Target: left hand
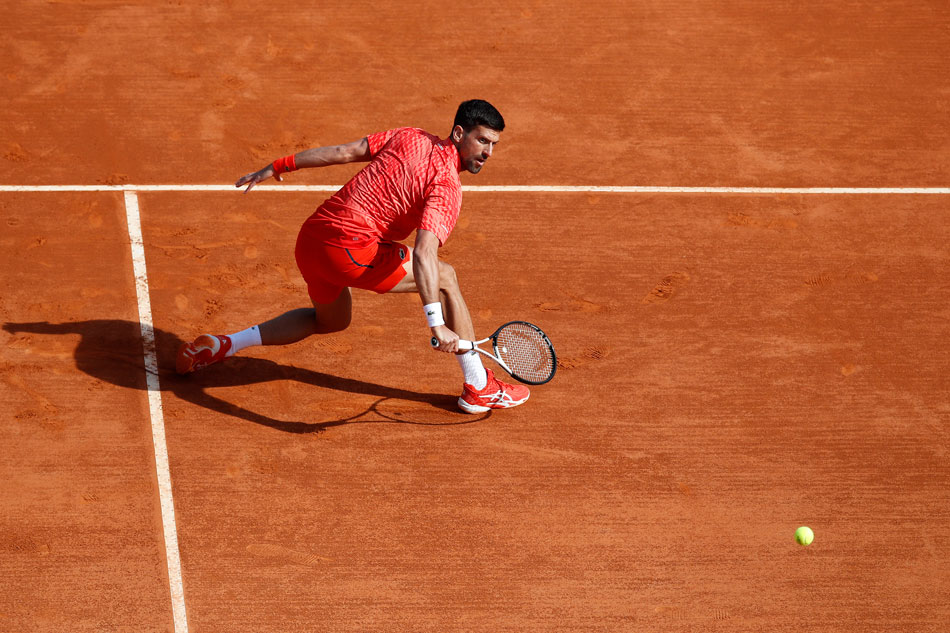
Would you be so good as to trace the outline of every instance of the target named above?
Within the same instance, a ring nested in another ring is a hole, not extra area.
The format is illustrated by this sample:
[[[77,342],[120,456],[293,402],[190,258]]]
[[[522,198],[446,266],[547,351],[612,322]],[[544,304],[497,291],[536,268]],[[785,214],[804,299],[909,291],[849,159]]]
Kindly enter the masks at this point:
[[[278,181],[282,182],[282,178],[280,174],[276,174],[271,164],[255,172],[246,175],[242,177],[235,183],[235,187],[240,187],[246,184],[248,185],[244,192],[245,194],[251,190],[254,186],[267,179],[273,177]]]

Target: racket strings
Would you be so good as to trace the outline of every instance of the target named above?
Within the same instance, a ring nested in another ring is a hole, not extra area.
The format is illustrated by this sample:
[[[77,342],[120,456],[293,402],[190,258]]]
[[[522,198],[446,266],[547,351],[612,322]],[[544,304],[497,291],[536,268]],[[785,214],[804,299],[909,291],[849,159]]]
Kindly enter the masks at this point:
[[[499,356],[509,368],[514,376],[533,382],[540,383],[549,379],[555,370],[555,358],[550,342],[544,334],[535,328],[518,323],[514,323],[503,328],[498,334],[496,340],[496,349]]]

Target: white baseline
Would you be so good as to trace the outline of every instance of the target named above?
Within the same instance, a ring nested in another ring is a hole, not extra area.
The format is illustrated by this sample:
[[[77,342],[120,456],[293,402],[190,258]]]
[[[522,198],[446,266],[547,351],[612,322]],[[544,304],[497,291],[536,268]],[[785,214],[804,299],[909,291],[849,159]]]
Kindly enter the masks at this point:
[[[608,193],[631,194],[645,193],[666,194],[729,194],[733,195],[752,194],[779,195],[783,194],[826,195],[950,195],[950,187],[687,187],[665,186],[601,186],[521,185],[489,185],[485,186],[463,186],[464,192],[523,193]],[[0,185],[0,192],[199,192],[242,191],[232,185],[209,185],[189,184],[167,185]],[[336,192],[343,185],[258,185],[252,191],[281,192]]]

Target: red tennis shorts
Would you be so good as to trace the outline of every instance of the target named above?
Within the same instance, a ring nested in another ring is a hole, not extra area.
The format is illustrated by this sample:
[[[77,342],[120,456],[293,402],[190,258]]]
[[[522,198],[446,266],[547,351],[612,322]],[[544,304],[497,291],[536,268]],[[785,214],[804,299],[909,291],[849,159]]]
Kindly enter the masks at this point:
[[[403,266],[410,256],[410,249],[403,244],[383,241],[360,248],[347,248],[326,243],[319,232],[303,229],[298,236],[295,251],[297,265],[308,287],[308,294],[314,302],[324,304],[334,302],[344,287],[353,287],[373,291],[381,294],[389,291],[398,284],[407,273]]]

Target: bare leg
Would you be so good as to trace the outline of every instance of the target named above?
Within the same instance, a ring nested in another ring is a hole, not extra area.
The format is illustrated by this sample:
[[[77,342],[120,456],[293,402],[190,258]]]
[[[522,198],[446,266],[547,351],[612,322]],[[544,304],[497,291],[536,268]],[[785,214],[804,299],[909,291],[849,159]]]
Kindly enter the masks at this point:
[[[313,303],[314,308],[301,308],[289,311],[279,316],[260,324],[259,329],[263,345],[286,345],[298,342],[315,334],[336,332],[347,328],[351,320],[352,301],[350,290],[345,287],[336,300],[328,304]]]
[[[448,271],[440,270],[440,275],[442,279],[442,286],[440,290],[440,298],[443,304],[447,325],[461,338],[467,340],[474,340],[475,334],[473,324],[469,310],[460,290],[454,269],[446,264]]]
[[[474,328],[469,310],[462,295],[455,270],[450,264],[440,261],[439,265],[440,283],[440,299],[442,303],[447,326],[463,339],[474,340]],[[410,249],[410,256],[403,265],[407,272],[406,276],[389,292],[400,293],[418,292],[412,268],[412,249]]]
[[[447,326],[462,339],[475,340],[474,328],[469,310],[461,292],[456,273],[452,266],[439,260],[439,294]],[[476,352],[458,351],[456,356],[463,373],[466,385],[465,389],[478,391],[487,388],[488,375]],[[411,258],[403,264],[408,274],[390,292],[417,292],[418,288],[413,275]],[[460,406],[465,410],[471,412],[487,410],[481,404],[471,410],[464,408],[472,403],[462,406],[460,398]]]

